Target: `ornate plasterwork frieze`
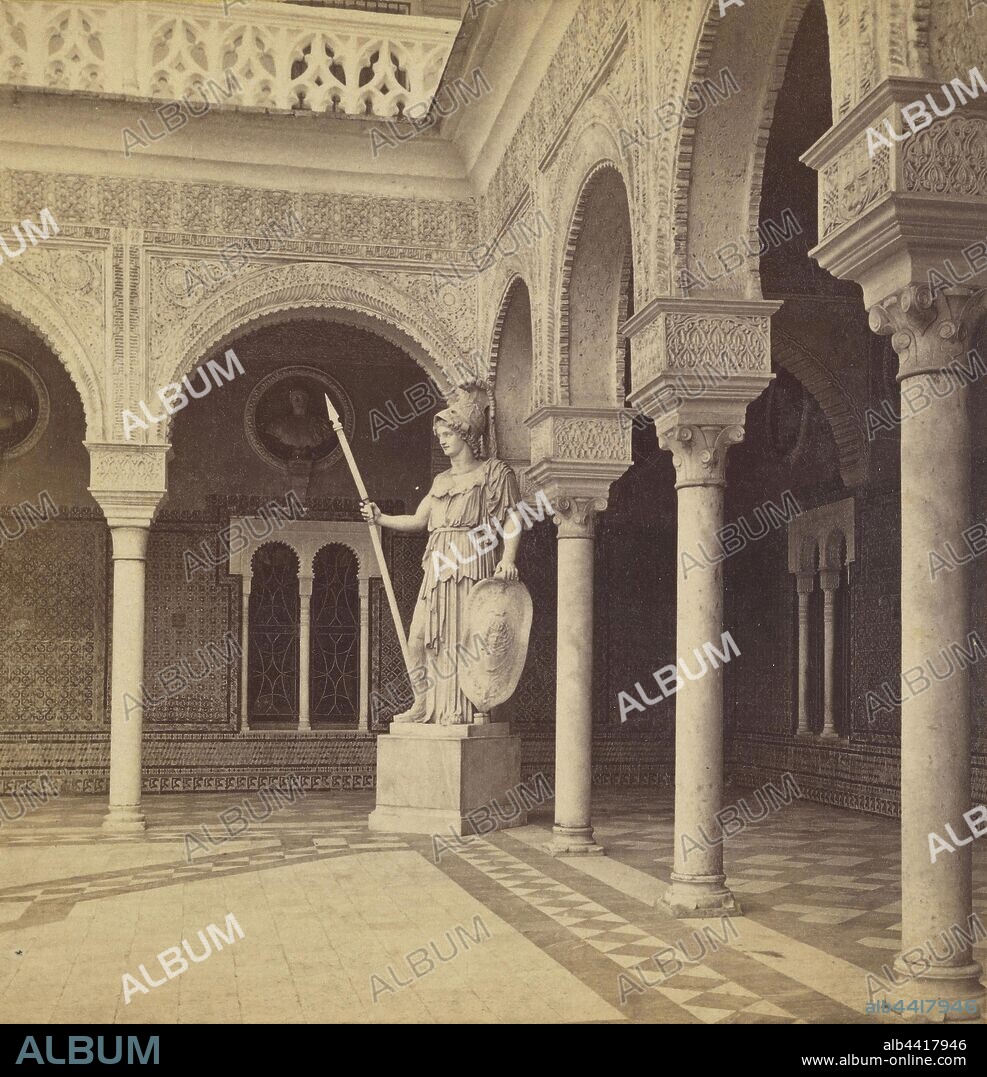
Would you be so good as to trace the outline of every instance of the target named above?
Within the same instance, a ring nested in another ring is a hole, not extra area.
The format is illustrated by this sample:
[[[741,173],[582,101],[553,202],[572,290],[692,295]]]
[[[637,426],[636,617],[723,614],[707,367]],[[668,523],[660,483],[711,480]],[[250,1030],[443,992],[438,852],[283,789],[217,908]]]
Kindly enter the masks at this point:
[[[910,193],[948,194],[958,196],[987,199],[987,116],[952,115],[913,136],[903,145],[901,160],[902,189]]]
[[[291,212],[301,221],[305,244],[316,242],[345,244],[350,253],[360,252],[364,257],[388,257],[371,251],[394,251],[406,259],[408,250],[420,252],[415,261],[447,262],[451,255],[476,245],[476,209],[472,201],[440,201],[344,193],[313,193],[248,188],[216,183],[193,183],[9,170],[0,170],[0,217],[19,218],[45,205],[60,224],[67,223],[138,228],[165,233],[221,236],[225,244],[232,237],[261,236],[271,218],[283,223]]]

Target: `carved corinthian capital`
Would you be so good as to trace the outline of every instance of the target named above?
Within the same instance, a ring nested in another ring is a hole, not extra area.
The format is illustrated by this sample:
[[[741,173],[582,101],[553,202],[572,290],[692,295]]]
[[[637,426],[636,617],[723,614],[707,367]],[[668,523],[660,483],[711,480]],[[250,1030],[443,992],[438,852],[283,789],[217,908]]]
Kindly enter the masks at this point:
[[[554,521],[558,528],[559,538],[580,537],[593,537],[595,533],[595,513],[606,511],[607,503],[607,496],[575,496],[564,493],[557,493],[552,499],[552,504],[555,511]]]
[[[743,441],[744,428],[741,424],[721,425],[677,425],[659,434],[658,439],[660,447],[671,452],[676,473],[676,488],[698,485],[725,485],[726,456],[730,446]]]
[[[955,287],[941,290],[934,297],[928,285],[912,283],[870,308],[869,323],[872,330],[881,335],[890,335],[892,345],[900,360],[898,381],[921,374],[939,373],[947,370],[958,361],[967,367],[967,355],[977,323],[987,310],[987,290]]]

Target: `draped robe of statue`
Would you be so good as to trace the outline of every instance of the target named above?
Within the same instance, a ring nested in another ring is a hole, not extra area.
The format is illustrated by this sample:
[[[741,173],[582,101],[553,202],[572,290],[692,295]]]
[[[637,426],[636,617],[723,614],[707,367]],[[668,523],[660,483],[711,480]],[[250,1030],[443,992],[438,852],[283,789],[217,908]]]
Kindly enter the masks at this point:
[[[470,661],[466,651],[476,656],[478,645],[465,638],[465,602],[475,582],[492,577],[503,552],[503,535],[511,536],[523,526],[516,507],[521,497],[517,477],[509,466],[495,457],[481,462],[472,472],[457,475],[448,470],[435,477],[431,488],[428,524],[429,537],[422,563],[425,574],[418,599],[425,602],[425,664],[431,685],[426,690],[424,721],[443,725],[473,723],[478,710],[462,692],[458,672],[461,663]],[[478,552],[485,544],[481,535],[474,544],[469,532],[488,525],[498,542],[495,548]]]

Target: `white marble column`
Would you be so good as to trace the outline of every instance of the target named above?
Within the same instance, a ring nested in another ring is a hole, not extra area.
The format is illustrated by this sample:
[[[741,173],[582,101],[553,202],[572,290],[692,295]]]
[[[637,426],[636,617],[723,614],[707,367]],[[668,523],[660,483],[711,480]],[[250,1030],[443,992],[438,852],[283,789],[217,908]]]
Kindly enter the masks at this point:
[[[141,832],[146,826],[142,804],[142,747],[145,605],[145,563],[151,522],[166,489],[166,445],[132,447],[120,444],[86,442],[90,456],[90,491],[103,511],[110,529],[112,545],[113,589],[111,620],[109,806],[102,827],[111,832]]]
[[[114,525],[111,521],[113,572],[111,691],[110,784],[109,810],[102,828],[116,832],[139,831],[145,829],[141,785],[144,657],[145,593],[145,561],[150,526]]]
[[[298,732],[311,732],[310,715],[310,662],[311,640],[311,600],[313,585],[313,577],[299,575],[299,611],[300,615],[299,626],[299,715]]]
[[[249,714],[248,710],[249,700],[249,611],[252,577],[245,573],[241,578],[242,584],[241,643],[242,648],[240,677],[241,683],[240,701],[241,731],[249,731]]]
[[[359,593],[359,713],[358,730],[369,731],[369,686],[370,654],[369,619],[369,577],[361,576],[358,581]]]
[[[723,665],[706,650],[714,647],[733,662],[744,661],[745,637],[743,619],[731,631],[732,646],[724,636],[724,557],[718,534],[723,525],[728,447],[742,440],[747,406],[771,383],[770,317],[780,303],[732,298],[683,299],[661,297],[643,306],[623,329],[632,339],[632,373],[635,388],[629,403],[653,418],[660,446],[673,454],[677,508],[676,674],[666,677],[664,691],[675,700],[675,766],[674,859],[668,888],[658,905],[682,918],[734,915],[740,911],[725,878],[723,852],[724,832],[716,817],[723,806],[724,732]],[[696,674],[687,678],[683,666]]]
[[[824,570],[819,573],[823,600],[824,665],[823,674],[823,726],[821,737],[834,740],[838,736],[835,725],[835,699],[836,645],[835,602],[840,579],[839,571]]]
[[[592,747],[593,613],[595,512],[604,510],[606,503],[602,499],[557,497],[553,502],[558,530],[557,559],[558,600],[557,619],[555,826],[547,848],[553,855],[600,854],[605,850],[594,839],[591,821]]]
[[[940,652],[954,644],[965,645],[971,631],[970,600],[972,575],[966,563],[931,578],[929,553],[949,543],[952,550],[963,551],[962,531],[970,524],[970,422],[967,410],[967,388],[949,364],[959,360],[966,367],[971,328],[984,313],[984,294],[957,288],[943,292],[934,301],[926,285],[912,285],[871,308],[870,321],[873,330],[890,335],[900,361],[898,380],[902,391],[901,458],[901,665],[903,677],[932,659],[941,670],[947,666]],[[929,833],[944,834],[947,823],[957,835],[969,836],[963,817],[972,808],[970,670],[955,662],[955,671],[946,679],[910,677],[916,690],[902,689],[901,725],[902,951],[896,966],[912,977],[917,948],[933,966],[915,979],[919,997],[983,1001],[982,970],[970,946],[955,937],[954,925],[969,932],[972,912],[972,842],[931,859]],[[939,954],[948,953],[943,961],[930,952],[929,939]]]
[[[675,697],[675,855],[670,887],[661,903],[678,917],[737,914],[740,910],[726,883],[720,827],[715,817],[722,807],[723,775],[723,666],[709,661],[706,672],[695,681],[684,677]],[[673,453],[678,507],[676,653],[698,672],[706,644],[720,648],[723,629],[723,562],[696,568],[703,552],[717,549],[716,533],[722,527],[727,447],[743,439],[742,425],[680,426],[659,435],[659,444]]]
[[[811,735],[809,707],[810,632],[809,606],[810,596],[814,588],[814,574],[800,573],[795,576],[798,604],[798,735]]]
[[[531,433],[531,465],[524,474],[527,504],[537,505],[541,494],[548,498],[557,530],[557,612],[555,826],[545,850],[555,856],[599,854],[605,850],[594,839],[591,811],[593,715],[595,514],[605,511],[610,486],[631,464],[631,425],[627,412],[618,408],[545,406],[536,410],[525,422]]]

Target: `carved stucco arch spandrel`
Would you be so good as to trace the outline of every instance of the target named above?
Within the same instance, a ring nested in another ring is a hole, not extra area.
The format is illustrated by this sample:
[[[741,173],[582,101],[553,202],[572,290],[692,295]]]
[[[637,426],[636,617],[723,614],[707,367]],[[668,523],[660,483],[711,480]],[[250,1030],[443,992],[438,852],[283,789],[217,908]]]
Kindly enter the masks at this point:
[[[212,296],[193,316],[183,331],[167,342],[157,369],[156,385],[177,382],[192,370],[214,348],[236,332],[276,315],[293,311],[337,311],[357,315],[380,325],[380,334],[404,347],[425,372],[441,385],[453,378],[445,378],[443,371],[453,372],[468,359],[461,345],[435,325],[437,320],[419,303],[373,273],[316,262],[301,262],[272,267],[245,277]]]
[[[85,415],[87,440],[100,440],[107,430],[103,396],[97,368],[74,328],[45,292],[35,284],[14,271],[15,266],[8,266],[0,275],[0,308],[6,309],[12,316],[35,332],[47,343],[66,370],[80,396]]]

